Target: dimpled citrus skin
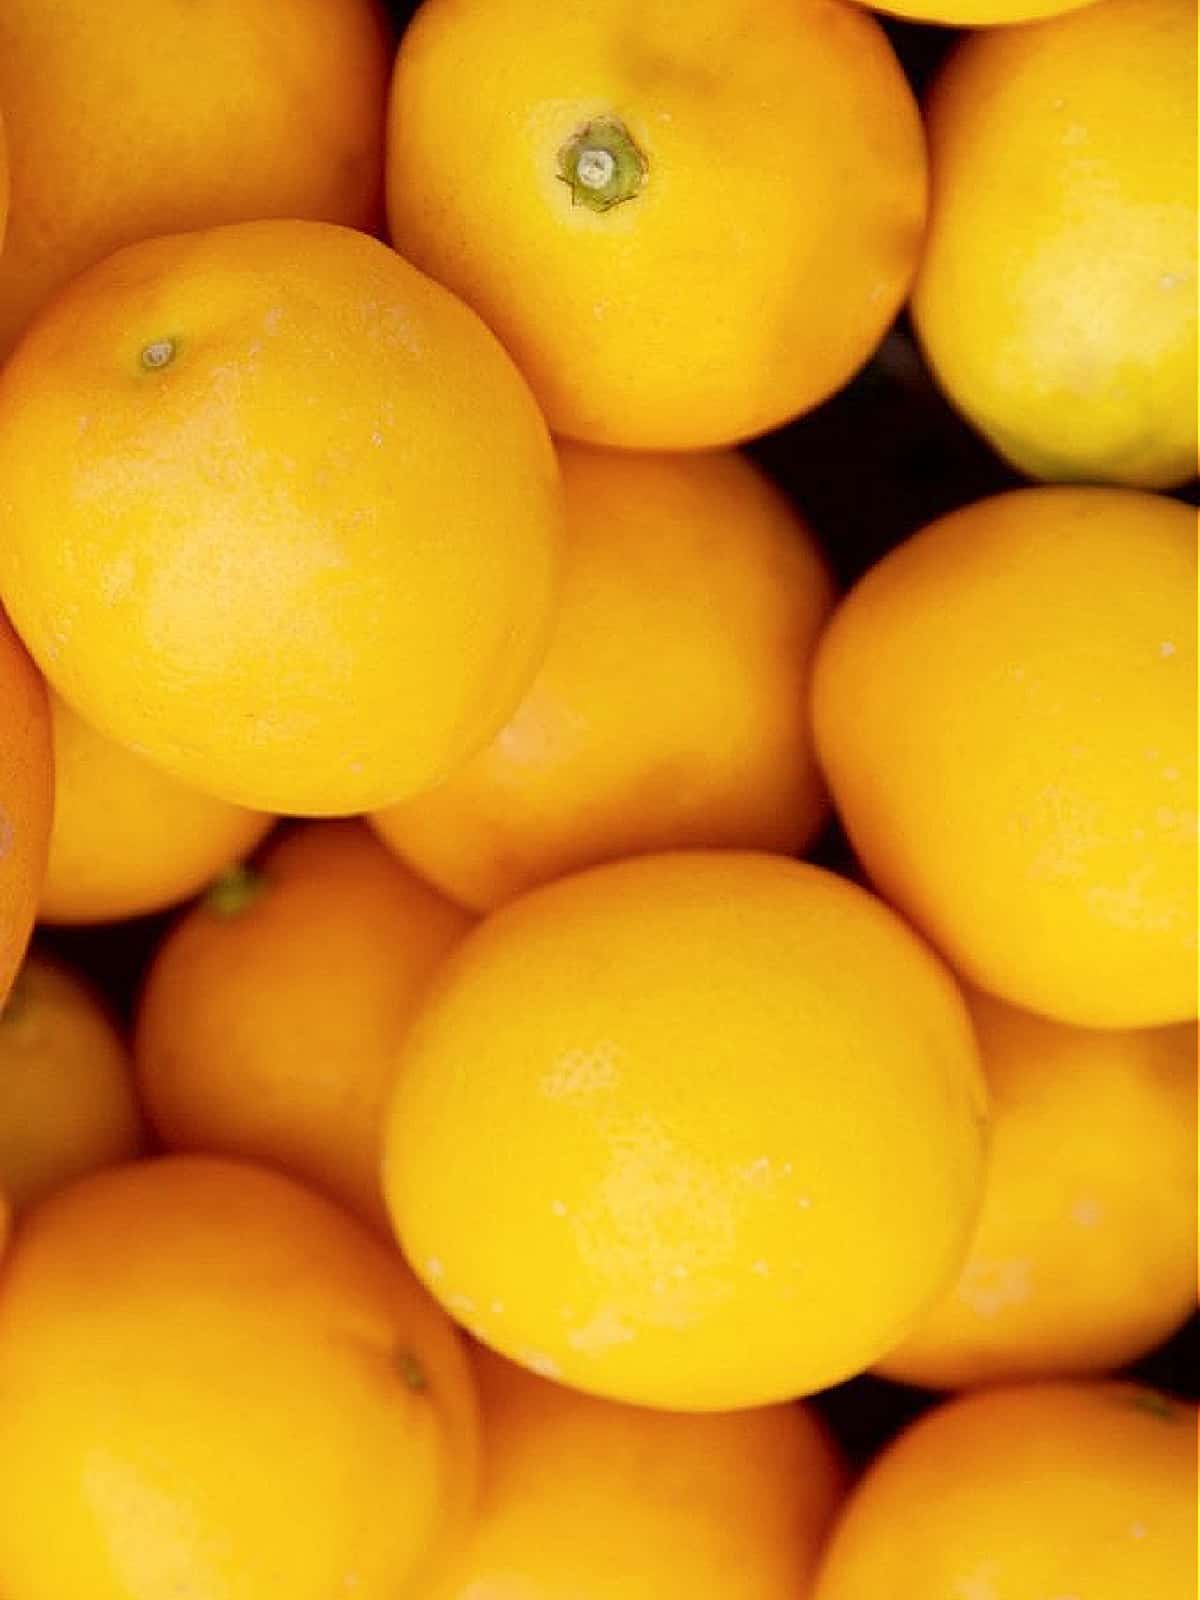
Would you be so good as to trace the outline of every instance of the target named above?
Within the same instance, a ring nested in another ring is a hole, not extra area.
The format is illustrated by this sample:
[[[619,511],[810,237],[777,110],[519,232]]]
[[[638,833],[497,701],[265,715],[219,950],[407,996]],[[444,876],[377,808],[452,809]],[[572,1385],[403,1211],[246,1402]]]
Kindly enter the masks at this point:
[[[474,1497],[477,1425],[471,1375],[457,1337],[394,1252],[330,1204],[279,1175],[236,1162],[176,1156],[102,1172],[60,1193],[26,1219],[6,1258],[0,1310],[0,1485],[7,1513],[0,1523],[0,1559],[7,1599],[163,1600],[168,1595],[220,1600],[323,1600],[343,1592],[367,1600],[424,1600],[422,1570],[458,1532]]]
[[[379,1180],[381,1118],[402,1034],[438,964],[471,924],[468,915],[415,877],[359,822],[309,824],[284,837],[269,850],[247,880],[221,883],[170,931],[151,962],[139,1004],[134,1041],[139,1085],[149,1116],[168,1147],[242,1156],[268,1163],[327,1191],[366,1220],[386,1225]]]
[[[75,924],[116,920],[158,911],[197,892],[219,873],[253,850],[272,826],[273,817],[230,804],[186,786],[89,726],[56,696],[51,696],[55,773],[55,800],[48,861],[37,910],[40,922]]]
[[[44,683],[6,617],[0,609],[0,1005],[7,994],[29,941],[45,870],[54,794],[50,710]]]
[[[97,7],[86,0],[7,0],[0,13],[0,101],[7,124],[12,186],[11,223],[0,267],[0,351],[6,354],[38,308],[74,275],[126,243],[170,233],[265,217],[303,217],[374,228],[382,211],[382,140],[392,39],[376,0],[289,0],[285,28],[275,0],[205,0],[200,6],[172,0],[126,0],[118,7]]]
[[[718,1410],[770,1402],[833,1384],[883,1355],[952,1279],[965,1251],[982,1187],[984,1089],[966,1009],[950,976],[901,922],[867,892],[814,866],[752,852],[677,852],[593,868],[511,902],[471,933],[443,968],[405,1043],[386,1129],[384,1189],[405,1253],[433,1292],[482,1341],[530,1368],[610,1398],[683,1410]]]
[[[949,397],[1009,460],[1029,476],[1161,488],[1184,481],[1197,470],[1196,11],[1190,0],[1103,0],[1063,16],[1020,28],[990,30],[968,39],[953,52],[927,98],[932,186],[929,231],[912,301],[915,326],[926,356]],[[1130,84],[1153,84],[1153,93],[1130,94]]]
[[[1195,512],[1173,501],[1133,491],[1060,487],[1021,490],[977,502],[935,522],[889,554],[852,590],[823,635],[814,673],[814,723],[819,753],[850,840],[877,887],[972,981],[1014,1004],[1085,1026],[1133,1028],[1196,1017],[1196,731]]]
[[[826,800],[812,749],[806,681],[817,635],[832,606],[832,586],[815,541],[784,499],[748,461],[732,452],[695,456],[645,456],[566,445],[560,449],[567,513],[567,558],[562,605],[548,656],[514,716],[492,742],[433,791],[374,817],[376,828],[422,873],[465,904],[487,910],[527,888],[600,861],[684,846],[743,846],[797,853],[810,841],[825,816]]]
[[[820,1546],[844,1490],[845,1471],[835,1447],[814,1414],[800,1403],[697,1416],[613,1404],[546,1382],[480,1348],[474,1356],[483,1416],[484,1468],[479,1511],[473,1530],[433,1592],[431,1600],[696,1600],[795,1600],[808,1593]]]
[[[927,196],[923,136],[915,102],[883,31],[870,15],[834,0],[594,0],[550,9],[536,0],[427,0],[403,36],[391,96],[387,183],[390,227],[398,249],[478,308],[528,376],[555,432],[599,444],[667,450],[721,445],[757,434],[816,404],[851,377],[881,339],[908,291],[920,244]],[[560,153],[590,122],[618,118],[647,164],[638,192],[600,213],[578,202],[560,172]]]
[[[0,588],[17,625],[54,686],[89,722],[196,788],[257,809],[316,814],[347,813],[394,801],[431,784],[493,734],[517,703],[545,650],[557,580],[561,508],[556,462],[540,415],[509,359],[472,312],[377,241],[327,224],[280,221],[244,224],[130,246],[77,280],[32,328],[0,377]]]
[[[1018,1385],[961,1397],[924,1416],[885,1447],[852,1494],[828,1548],[813,1600],[995,1600],[1069,1600],[1189,1600],[1194,1591],[1196,1535],[1196,1408],[1127,1383]]]
[[[938,1388],[1030,1377],[1110,1371],[1125,1365],[1168,1337],[1194,1309],[1196,1249],[1196,1028],[1192,1024],[1130,1032],[1076,1028],[1048,1021],[973,991],[967,996],[981,1047],[992,1107],[992,1142],[982,1210],[970,1252],[958,1281],[907,1340],[877,1368],[899,1380]]]
[[[129,1052],[112,1018],[90,986],[68,969],[36,954],[28,956],[0,1018],[0,1189],[8,1195],[15,1211],[25,1210],[65,1184],[92,1171],[134,1158],[144,1149],[145,1129],[135,1093]]]

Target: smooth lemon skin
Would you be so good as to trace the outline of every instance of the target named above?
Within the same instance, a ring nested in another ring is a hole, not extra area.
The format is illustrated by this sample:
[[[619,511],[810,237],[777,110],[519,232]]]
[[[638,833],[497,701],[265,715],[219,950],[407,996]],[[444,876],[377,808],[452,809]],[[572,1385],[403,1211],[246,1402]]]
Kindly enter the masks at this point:
[[[255,848],[274,824],[272,816],[238,807],[186,786],[90,727],[55,696],[51,696],[56,794],[47,868],[39,900],[39,920],[50,923],[83,924],[118,920],[160,910],[192,895]]]
[[[1162,496],[1108,488],[1053,487],[1021,490],[979,501],[936,521],[890,553],[848,595],[823,636],[814,671],[814,725],[818,751],[841,818],[872,881],[971,982],[1018,1006],[1081,1026],[1129,1029],[1186,1021],[1196,1017],[1196,525],[1192,509]]]
[[[992,1140],[983,1207],[967,1259],[957,1281],[904,1343],[877,1366],[887,1376],[936,1388],[1114,1371],[1167,1339],[1194,1310],[1197,1216],[1195,1157],[1197,1033],[1193,1024],[1128,1032],[1071,1027],[1023,1012],[976,991],[967,995],[984,1061],[992,1109]]]
[[[375,239],[324,223],[268,220],[131,245],[75,280],[30,330],[0,377],[0,511],[6,531],[0,562],[0,592],[27,644],[62,697],[99,730],[193,787],[253,809],[315,815],[357,812],[429,787],[491,736],[511,713],[544,654],[557,596],[562,511],[556,460],[540,413],[508,357],[473,313]]]
[[[379,1177],[382,1119],[400,1042],[438,965],[471,924],[471,918],[395,859],[360,821],[304,824],[271,845],[248,873],[228,877],[175,924],[155,952],[142,989],[133,1033],[138,1088],[157,1133],[168,1148],[237,1156],[269,1164],[329,1194],[371,1225],[387,1230]]]
[[[949,1596],[988,1595],[988,1600],[1027,1600],[1033,1596],[1085,1595],[1088,1600],[1191,1599],[1196,1538],[1196,1407],[1131,1383],[1017,1384],[971,1394],[935,1408],[886,1445],[853,1491],[829,1542],[813,1600],[945,1600]]]
[[[48,1600],[70,1594],[97,1600],[155,1600],[189,1592],[209,1600],[321,1600],[340,1592],[375,1600],[423,1600],[429,1574],[469,1520],[477,1474],[477,1418],[472,1377],[454,1330],[393,1252],[331,1204],[279,1175],[235,1161],[171,1155],[98,1173],[55,1195],[22,1223],[5,1259],[0,1314],[0,1481],[7,1513],[0,1521],[0,1561],[9,1600]]]
[[[952,27],[986,27],[1028,22],[1069,12],[1095,2],[1095,0],[873,0],[873,10],[915,21],[934,23]]]
[[[485,911],[540,883],[606,860],[684,846],[732,846],[800,853],[828,814],[812,743],[807,681],[817,639],[833,603],[832,584],[815,539],[786,501],[748,461],[730,451],[691,456],[644,455],[563,444],[559,450],[566,499],[567,549],[563,598],[548,655],[516,713],[485,749],[424,796],[373,816],[374,826],[417,870],[464,904]]]
[[[885,34],[873,17],[838,0],[602,0],[549,9],[533,0],[478,6],[466,0],[430,0],[403,34],[391,92],[386,183],[391,236],[399,251],[459,293],[499,335],[529,380],[556,434],[607,446],[673,450],[725,445],[765,431],[824,400],[868,359],[908,294],[920,247],[926,203],[925,150],[918,108]],[[609,161],[633,146],[635,174],[624,199],[596,210],[577,178],[577,159],[595,147]]]
[[[720,1410],[765,1403],[828,1386],[881,1357],[951,1281],[964,1256],[983,1186],[985,1093],[968,1015],[952,978],[901,922],[868,893],[816,867],[752,852],[678,852],[594,868],[514,900],[470,933],[443,968],[403,1047],[385,1134],[384,1189],[399,1237],[417,1272],[446,1307],[485,1343],[533,1370],[606,1397],[680,1410]]]
[[[930,224],[912,302],[915,329],[932,370],[950,398],[1008,460],[1032,478],[1166,488],[1189,479],[1197,470],[1197,257],[1196,12],[1187,0],[1105,0],[1026,27],[988,29],[960,43],[935,81],[926,107],[931,166]],[[1130,84],[1153,85],[1152,93],[1130,93]]]
[[[0,879],[0,1001],[2,1005],[26,952],[45,873],[54,800],[53,750],[49,700],[43,679],[0,608]]]
[[[77,974],[41,955],[30,954],[0,1016],[0,1186],[17,1212],[25,1211],[61,1187],[88,1173],[138,1157],[146,1148],[147,1132],[136,1094],[129,1049],[99,996]]]
[[[546,1381],[477,1346],[472,1357],[481,1397],[484,1462],[479,1508],[473,1527],[435,1587],[431,1600],[689,1600],[794,1600],[809,1590],[821,1546],[846,1489],[846,1471],[838,1451],[816,1415],[800,1403],[701,1416],[613,1404]]]
[[[0,15],[0,100],[7,126],[12,192],[11,222],[0,263],[0,350],[6,357],[35,313],[74,276],[126,244],[171,233],[269,217],[297,217],[374,229],[382,211],[382,134],[394,37],[377,0],[294,0],[283,30],[276,0],[206,0],[197,6],[164,0],[124,0],[120,7],[98,8],[84,0],[11,0]]]

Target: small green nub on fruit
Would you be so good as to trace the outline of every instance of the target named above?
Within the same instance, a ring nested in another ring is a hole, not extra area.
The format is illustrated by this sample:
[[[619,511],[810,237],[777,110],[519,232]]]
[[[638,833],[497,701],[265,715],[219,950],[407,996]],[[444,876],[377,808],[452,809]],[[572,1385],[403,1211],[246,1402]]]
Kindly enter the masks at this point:
[[[624,125],[617,118],[601,117],[588,122],[560,149],[558,178],[571,188],[573,203],[601,213],[636,196],[644,184],[648,169],[647,160]]]
[[[230,869],[213,881],[205,896],[205,903],[217,915],[229,917],[239,915],[257,899],[265,886],[265,880],[262,874],[250,867],[242,865]]]

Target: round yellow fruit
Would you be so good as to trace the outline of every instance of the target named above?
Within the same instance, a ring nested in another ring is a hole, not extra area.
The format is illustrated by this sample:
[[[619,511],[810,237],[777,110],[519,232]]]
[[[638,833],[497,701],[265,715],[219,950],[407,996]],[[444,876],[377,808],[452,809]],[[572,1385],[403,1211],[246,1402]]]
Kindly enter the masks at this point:
[[[388,214],[396,248],[475,306],[526,374],[555,432],[601,445],[668,450],[718,446],[761,433],[818,403],[847,381],[878,345],[908,292],[920,249],[926,202],[925,150],[918,107],[883,30],[866,11],[833,0],[642,0],[637,4],[584,0],[549,8],[539,0],[426,0],[403,35],[392,86],[387,164]]]
[[[785,500],[747,460],[731,452],[684,456],[634,455],[565,444],[560,450],[567,514],[567,558],[562,604],[548,655],[515,715],[487,747],[431,792],[373,817],[380,834],[423,874],[466,905],[487,910],[531,887],[601,861],[684,846],[728,846],[800,852],[826,815],[826,799],[813,754],[806,682],[816,640],[832,605],[831,581],[814,539]]]
[[[561,514],[557,467],[542,418],[508,357],[471,311],[373,238],[328,224],[270,220],[135,244],[76,279],[36,323],[0,374],[0,593],[51,684],[89,723],[193,787],[259,810],[317,814],[353,812],[393,802],[436,782],[503,725],[541,662],[556,596]]]
[[[1059,487],[1021,490],[983,500],[938,520],[886,556],[852,590],[823,636],[814,675],[814,723],[819,753],[850,839],[874,883],[968,979],[1016,1005],[1084,1026],[1134,1028],[1188,1020],[1196,1015],[1196,513],[1172,500],[1134,491]]]
[[[135,1158],[144,1148],[145,1130],[134,1087],[131,1061],[125,1044],[102,1003],[82,978],[37,954],[28,956],[0,1016],[0,1187],[19,1213],[68,1183],[98,1169]]]
[[[855,1488],[830,1542],[812,1600],[983,1600],[1135,1600],[1192,1600],[1196,1537],[1196,1408],[1128,1383],[1016,1385],[962,1397],[932,1411],[888,1444]]]
[[[34,313],[71,278],[120,246],[164,234],[265,217],[302,217],[373,229],[383,209],[382,149],[387,83],[393,47],[391,31],[378,0],[288,0],[285,25],[277,0],[129,0],[99,8],[88,0],[6,0],[0,11],[0,103],[7,123],[12,182],[11,226],[0,262],[0,356],[6,356]]]
[[[983,1180],[985,1093],[967,1010],[950,976],[902,922],[865,891],[812,865],[750,852],[678,852],[594,868],[514,900],[470,933],[442,969],[405,1043],[386,1129],[384,1190],[409,1261],[445,1306],[485,1343],[533,1370],[606,1397],[680,1410],[725,1410],[783,1399],[845,1379],[892,1348],[959,1270],[975,1218]]]
[[[979,993],[967,994],[983,1057],[993,1116],[992,1146],[981,1214],[972,1245],[957,1282],[902,1345],[878,1365],[884,1375],[934,1388],[1116,1370],[1167,1338],[1194,1310],[1197,1218],[1195,1157],[1197,1036],[1194,1024],[1129,1032],[1075,1028],[1034,1016]]]
[[[817,1557],[844,1489],[845,1471],[836,1449],[815,1414],[799,1403],[699,1416],[617,1405],[546,1382],[480,1348],[474,1360],[482,1406],[484,1466],[479,1511],[471,1531],[435,1587],[431,1600],[698,1600],[795,1600],[809,1592]]]
[[[1057,15],[1076,9],[1095,0],[872,0],[872,9],[914,21],[933,23],[951,27],[976,27],[1020,23]]]
[[[309,824],[281,837],[255,867],[228,874],[169,931],[150,964],[140,1000],[134,1038],[138,1085],[150,1119],[168,1148],[239,1156],[272,1165],[332,1195],[367,1221],[386,1227],[379,1172],[382,1119],[400,1042],[440,961],[471,924],[469,916],[412,874],[358,821]]]
[[[960,43],[935,82],[926,105],[931,167],[931,218],[912,303],[916,332],[933,371],[949,397],[1005,457],[1031,477],[1163,488],[1191,478],[1197,466],[1197,275],[1196,10],[1189,0],[1101,0],[1063,16],[1021,27],[989,29]]]
[[[212,1600],[331,1600],[425,1600],[425,1572],[460,1536],[474,1496],[477,1424],[471,1374],[454,1330],[393,1252],[329,1203],[278,1175],[236,1162],[177,1155],[96,1174],[54,1197],[27,1219],[6,1256],[0,1310],[0,1492],[0,1562],[6,1600],[159,1600],[182,1595]]]
[[[38,905],[41,922],[73,924],[118,920],[157,911],[193,895],[261,842],[274,818],[230,804],[188,787],[90,727],[54,695],[51,700],[54,746],[55,794],[48,863]]]

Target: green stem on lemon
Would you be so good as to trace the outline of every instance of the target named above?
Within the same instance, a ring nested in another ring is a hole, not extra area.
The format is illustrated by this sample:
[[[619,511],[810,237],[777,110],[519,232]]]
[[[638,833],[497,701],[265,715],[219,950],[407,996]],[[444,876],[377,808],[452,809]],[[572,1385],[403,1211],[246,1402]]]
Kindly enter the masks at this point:
[[[265,879],[262,873],[249,866],[241,865],[230,869],[213,881],[205,896],[205,904],[218,915],[232,918],[242,913],[258,899],[265,886]]]
[[[582,205],[597,212],[603,212],[636,196],[644,185],[648,169],[648,162],[623,123],[612,116],[589,120],[558,152],[558,178],[571,188],[573,205]]]

